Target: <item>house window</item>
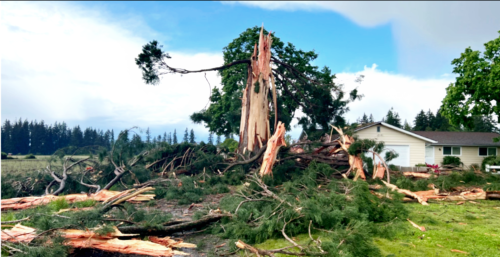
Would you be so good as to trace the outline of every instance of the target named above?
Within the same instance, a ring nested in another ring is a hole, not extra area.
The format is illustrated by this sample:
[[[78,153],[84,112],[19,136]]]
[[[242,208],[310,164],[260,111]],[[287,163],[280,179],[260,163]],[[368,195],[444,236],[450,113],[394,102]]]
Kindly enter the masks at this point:
[[[497,149],[494,147],[486,148],[488,147],[479,147],[479,156],[496,156],[497,154]]]
[[[461,154],[461,147],[445,147],[447,146],[443,147],[443,155],[445,155],[460,156]]]
[[[377,126],[377,132],[380,132],[380,126]]]

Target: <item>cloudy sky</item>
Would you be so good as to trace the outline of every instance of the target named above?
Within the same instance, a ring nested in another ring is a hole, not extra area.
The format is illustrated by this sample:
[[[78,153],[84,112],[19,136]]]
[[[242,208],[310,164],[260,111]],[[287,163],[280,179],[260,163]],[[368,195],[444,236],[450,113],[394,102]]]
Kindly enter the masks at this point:
[[[357,87],[365,96],[361,101],[352,103],[347,118],[352,122],[365,113],[380,120],[391,107],[410,123],[421,109],[436,111],[445,95],[445,89],[453,79],[451,61],[468,47],[483,51],[484,43],[497,37],[500,29],[500,2],[272,2],[10,2],[0,2],[1,25],[1,120],[43,120],[49,123],[65,121],[68,125],[120,130],[134,126],[151,129],[154,135],[194,128],[198,140],[206,140],[208,132],[202,125],[195,125],[189,119],[189,115],[204,108],[210,94],[204,74],[165,76],[159,86],[144,85],[140,72],[133,60],[140,53],[142,45],[154,39],[159,40],[172,57],[171,66],[193,69],[222,65],[222,48],[249,27],[264,25],[283,41],[293,43],[297,48],[316,51],[319,55],[314,65],[330,67],[337,76],[337,83],[343,83],[346,89]],[[220,85],[220,78],[214,73],[206,73],[211,86]],[[360,73],[366,76],[361,85],[353,82]],[[292,136],[298,136],[299,128],[292,130]]]

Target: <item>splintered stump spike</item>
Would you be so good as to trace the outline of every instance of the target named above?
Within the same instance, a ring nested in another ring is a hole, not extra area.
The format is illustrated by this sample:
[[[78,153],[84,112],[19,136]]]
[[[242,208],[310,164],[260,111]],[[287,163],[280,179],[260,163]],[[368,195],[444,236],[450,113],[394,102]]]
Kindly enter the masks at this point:
[[[262,26],[260,33],[258,45],[256,43],[251,59],[251,63],[248,68],[248,74],[246,87],[243,91],[242,102],[242,110],[240,124],[240,139],[239,152],[242,153],[244,148],[251,152],[256,152],[264,144],[266,144],[270,136],[269,113],[268,93],[272,83],[270,62],[271,54],[272,36],[269,34],[265,37]]]
[[[267,144],[267,148],[265,154],[264,152],[264,157],[262,165],[259,174],[261,176],[268,175],[272,174],[272,168],[276,160],[277,155],[281,146],[287,146],[284,137],[286,132],[285,127],[283,123],[279,122],[275,133],[269,140]]]

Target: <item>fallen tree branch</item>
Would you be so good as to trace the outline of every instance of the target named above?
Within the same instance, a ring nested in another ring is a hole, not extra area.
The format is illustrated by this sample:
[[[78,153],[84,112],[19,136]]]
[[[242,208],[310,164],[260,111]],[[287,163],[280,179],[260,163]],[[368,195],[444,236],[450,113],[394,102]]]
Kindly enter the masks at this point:
[[[120,227],[119,230],[123,233],[131,233],[143,235],[168,235],[177,232],[189,230],[199,228],[219,220],[224,217],[231,217],[231,214],[218,214],[214,215],[208,215],[198,220],[194,221],[181,223],[176,225],[167,226],[159,228],[151,228],[140,226],[128,226]]]
[[[259,149],[255,156],[247,160],[233,163],[229,164],[228,167],[225,168],[223,172],[224,173],[230,169],[231,168],[238,165],[242,165],[251,163],[255,161],[264,153],[267,148],[267,144],[265,145],[263,145],[263,147]]]

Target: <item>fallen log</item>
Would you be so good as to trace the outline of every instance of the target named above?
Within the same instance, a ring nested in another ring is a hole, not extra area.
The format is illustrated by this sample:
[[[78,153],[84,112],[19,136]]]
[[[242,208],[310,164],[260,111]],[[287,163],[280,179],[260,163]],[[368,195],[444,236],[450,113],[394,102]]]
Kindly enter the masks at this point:
[[[413,192],[404,189],[400,189],[396,186],[388,183],[384,181],[382,181],[385,185],[393,191],[396,191],[410,197],[419,200],[417,201],[423,205],[428,205],[427,200],[426,198],[421,197]]]
[[[88,200],[93,200],[97,201],[104,202],[123,193],[124,192],[117,191],[101,190],[100,192],[93,194],[73,194],[62,196],[47,195],[38,197],[28,197],[5,199],[1,199],[1,210],[12,210],[25,209],[40,205],[45,205],[54,200],[60,199],[64,199],[70,203]],[[154,194],[141,194],[127,200],[129,202],[141,202],[153,200],[155,196]]]
[[[487,196],[486,194],[486,199],[491,200],[500,200],[500,191],[488,191],[486,192]]]
[[[198,220],[189,222],[185,222],[178,224],[169,226],[165,226],[160,228],[149,228],[141,226],[123,226],[118,229],[123,233],[131,233],[143,235],[168,235],[177,232],[190,230],[203,227],[209,224],[217,221],[224,217],[231,217],[231,214],[217,214],[215,215],[208,215]]]

